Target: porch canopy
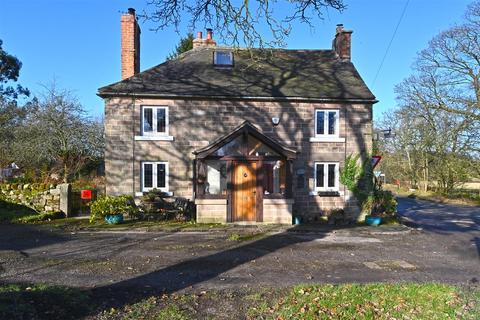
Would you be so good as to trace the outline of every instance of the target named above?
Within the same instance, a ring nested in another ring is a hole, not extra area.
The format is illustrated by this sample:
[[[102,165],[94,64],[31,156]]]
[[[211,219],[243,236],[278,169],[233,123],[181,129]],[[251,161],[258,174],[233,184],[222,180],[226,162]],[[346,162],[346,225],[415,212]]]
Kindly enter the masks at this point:
[[[217,139],[209,145],[194,152],[195,156],[195,171],[194,175],[195,195],[196,199],[227,199],[228,206],[227,211],[227,221],[262,221],[263,203],[263,198],[274,198],[279,199],[292,197],[292,162],[296,157],[296,150],[285,146],[264,134],[249,122],[245,121],[230,133]]]

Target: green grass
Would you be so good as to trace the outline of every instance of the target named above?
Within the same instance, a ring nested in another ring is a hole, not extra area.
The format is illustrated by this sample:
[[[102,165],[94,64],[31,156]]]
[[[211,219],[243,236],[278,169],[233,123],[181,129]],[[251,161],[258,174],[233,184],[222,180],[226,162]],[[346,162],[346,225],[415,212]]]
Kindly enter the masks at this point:
[[[465,298],[457,287],[439,284],[348,284],[346,285],[306,285],[293,287],[287,295],[279,299],[267,312],[250,313],[254,318],[281,319],[327,319],[331,318],[340,319],[453,319],[457,318],[466,319],[478,319],[480,312],[472,310],[464,310],[465,305],[469,305],[469,298],[478,303],[479,295],[477,291],[474,297]]]
[[[20,219],[33,216],[38,215],[38,212],[28,207],[21,205],[11,203],[0,199],[0,222],[9,222],[11,223],[16,222]]]
[[[66,218],[62,219],[58,219],[50,221],[45,221],[41,223],[54,227],[73,231],[76,230],[121,230],[125,229],[132,230],[137,228],[141,228],[150,231],[195,231],[219,229],[226,228],[226,225],[220,224],[201,224],[190,221],[181,222],[177,221],[151,221],[131,220],[127,220],[119,224],[108,224],[102,220],[96,220],[90,223],[88,218]]]
[[[262,289],[243,292],[205,291],[199,294],[190,294],[150,295],[135,303],[123,305],[116,309],[108,306],[108,301],[104,301],[85,290],[44,285],[10,284],[0,284],[0,319],[69,319],[84,318],[101,320],[112,319],[158,319],[181,320],[203,318],[214,319],[225,310],[236,310],[236,317],[232,313],[232,318],[245,317],[249,319],[406,319],[480,319],[479,303],[480,299],[480,291],[478,287],[464,288],[440,284],[404,284],[356,284],[334,285],[303,285],[282,289]]]
[[[247,241],[258,240],[266,236],[266,233],[255,233],[243,234],[233,233],[229,235],[227,239],[229,241],[233,241],[240,242]]]
[[[89,308],[88,299],[88,295],[80,290],[76,289],[38,284],[34,285],[20,284],[8,284],[4,285],[0,285],[0,319],[75,319],[77,313],[82,312]]]
[[[412,191],[408,189],[404,188],[399,188],[396,186],[388,184],[384,185],[384,189],[392,191],[395,194],[399,196],[414,198],[425,200],[435,201],[445,203],[459,204],[476,206],[480,205],[480,192],[476,190],[457,189],[453,191],[449,194],[442,194],[437,192],[431,191],[416,190]]]

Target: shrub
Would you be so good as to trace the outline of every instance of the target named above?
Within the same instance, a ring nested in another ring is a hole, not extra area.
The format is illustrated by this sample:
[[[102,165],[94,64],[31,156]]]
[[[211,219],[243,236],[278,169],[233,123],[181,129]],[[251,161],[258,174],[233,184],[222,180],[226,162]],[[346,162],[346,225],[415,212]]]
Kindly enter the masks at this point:
[[[374,182],[374,177],[372,165],[367,154],[366,159],[362,165],[359,164],[360,155],[351,155],[346,158],[344,167],[340,173],[340,182],[344,185],[354,194],[359,203],[362,210],[375,215],[394,215],[397,207],[397,203],[392,192],[383,190],[380,185]]]
[[[327,219],[328,223],[334,225],[346,225],[350,223],[350,222],[346,215],[344,210],[340,208],[335,208],[325,212]]]
[[[391,216],[395,215],[397,208],[397,202],[392,192],[387,190],[383,190],[379,189],[370,194],[366,198],[362,203],[362,210],[369,212],[374,215],[378,215]]]
[[[132,197],[124,195],[122,196],[107,196],[101,197],[95,201],[90,204],[90,222],[92,222],[96,219],[103,218],[107,216],[107,215],[124,214],[131,216],[134,216],[137,210],[134,202]]]
[[[349,155],[345,160],[344,166],[340,173],[340,182],[347,187],[347,189],[352,191],[356,189],[360,174],[361,174],[361,169],[358,164],[358,160],[361,155],[352,156],[354,155]]]
[[[142,220],[152,220],[156,221],[161,220],[168,220],[187,221],[193,219],[195,214],[195,205],[188,199],[179,197],[173,198],[166,193],[156,189],[153,189],[140,198],[140,205],[141,211],[135,217]]]

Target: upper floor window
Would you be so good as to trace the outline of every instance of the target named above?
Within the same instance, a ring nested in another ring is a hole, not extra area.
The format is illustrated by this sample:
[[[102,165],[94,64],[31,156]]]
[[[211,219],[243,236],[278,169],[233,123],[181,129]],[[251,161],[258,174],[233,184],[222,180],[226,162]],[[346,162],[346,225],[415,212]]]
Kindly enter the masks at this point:
[[[142,109],[142,131],[143,135],[168,135],[168,123],[169,125],[168,116],[168,107],[143,106]]]
[[[168,192],[168,162],[142,162],[142,191],[146,192],[153,189],[158,189],[165,192]]]
[[[315,136],[320,137],[339,137],[339,110],[315,110]]]
[[[232,66],[233,64],[233,53],[229,51],[214,51],[214,65],[227,66]]]
[[[315,165],[314,176],[315,174],[315,191],[339,191],[339,162],[334,163],[320,162],[316,162]]]

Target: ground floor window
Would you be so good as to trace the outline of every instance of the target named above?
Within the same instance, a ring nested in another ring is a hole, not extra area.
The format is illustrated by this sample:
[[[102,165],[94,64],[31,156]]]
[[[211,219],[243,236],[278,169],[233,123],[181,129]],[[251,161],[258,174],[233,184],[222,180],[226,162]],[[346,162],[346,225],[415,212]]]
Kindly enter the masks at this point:
[[[339,163],[323,162],[317,162],[314,169],[315,181],[315,191],[339,191]]]
[[[142,191],[144,192],[149,191],[153,189],[157,189],[168,193],[168,162],[142,162]]]
[[[203,195],[227,195],[227,162],[220,160],[207,160],[200,162],[198,176],[199,192]]]
[[[265,161],[263,164],[264,169],[263,184],[264,195],[273,194],[285,194],[286,186],[285,180],[286,174],[285,161],[281,160],[276,160],[272,161]]]

